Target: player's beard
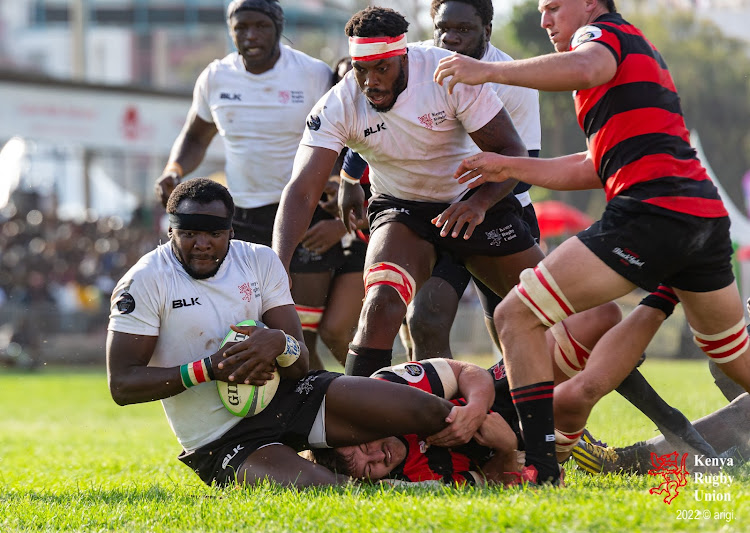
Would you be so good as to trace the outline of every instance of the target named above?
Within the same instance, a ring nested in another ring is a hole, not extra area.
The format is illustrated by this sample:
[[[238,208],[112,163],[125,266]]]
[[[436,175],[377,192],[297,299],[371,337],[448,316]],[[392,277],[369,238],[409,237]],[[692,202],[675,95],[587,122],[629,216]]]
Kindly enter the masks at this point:
[[[370,103],[371,107],[378,112],[386,112],[393,108],[396,102],[399,95],[405,90],[406,86],[406,75],[405,70],[403,64],[401,64],[399,74],[393,84],[391,91],[393,94],[393,98],[390,104],[386,107],[378,107],[371,102]]]
[[[483,57],[486,52],[487,48],[487,42],[482,39],[473,50],[467,51],[466,55],[475,59],[479,60]]]
[[[225,256],[217,260],[215,268],[210,271],[202,273],[195,271],[184,258],[181,252],[174,242],[173,240],[172,245],[173,252],[183,267],[186,272],[191,278],[199,280],[207,279],[213,277],[217,273],[228,253],[224,255]]]

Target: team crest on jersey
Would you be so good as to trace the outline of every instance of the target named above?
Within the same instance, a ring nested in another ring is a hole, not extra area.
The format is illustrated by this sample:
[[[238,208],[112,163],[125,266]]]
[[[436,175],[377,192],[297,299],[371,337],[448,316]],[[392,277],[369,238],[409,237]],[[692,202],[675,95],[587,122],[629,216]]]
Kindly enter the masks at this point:
[[[321,120],[318,115],[311,114],[308,118],[306,124],[309,129],[315,131],[319,130],[321,126]]]
[[[571,48],[574,48],[586,42],[598,39],[602,36],[602,30],[595,26],[584,26],[576,31],[572,39]]]
[[[423,115],[418,117],[419,122],[425,126],[427,128],[431,130],[433,129],[434,125],[433,121],[429,113]]]
[[[279,102],[282,104],[297,103],[304,103],[304,91],[284,90],[280,90],[278,93]]]
[[[127,284],[125,285],[124,290],[120,297],[115,304],[117,309],[120,314],[129,314],[133,312],[136,306],[135,298],[128,292],[134,280],[128,280]]]
[[[495,380],[495,381],[499,381],[503,379],[506,375],[504,364],[498,363],[491,368],[492,374]]]
[[[253,296],[253,292],[250,283],[246,282],[238,287],[240,292],[242,295],[242,300],[249,302],[251,301]]]
[[[418,364],[408,363],[403,363],[405,364],[395,366],[391,368],[392,372],[410,383],[417,383],[421,380],[424,373],[424,370],[422,366]]]
[[[120,314],[129,314],[133,312],[135,308],[135,301],[132,295],[128,292],[124,292],[116,303],[116,306]]]

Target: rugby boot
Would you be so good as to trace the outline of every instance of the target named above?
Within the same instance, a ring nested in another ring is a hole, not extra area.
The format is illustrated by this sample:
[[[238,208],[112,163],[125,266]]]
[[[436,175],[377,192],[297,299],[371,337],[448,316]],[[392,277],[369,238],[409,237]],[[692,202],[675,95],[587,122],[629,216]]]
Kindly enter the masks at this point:
[[[573,451],[572,455],[579,468],[591,474],[624,473],[643,475],[647,475],[650,468],[652,468],[651,453],[656,451],[654,446],[644,441],[640,441],[630,446],[614,448],[606,446],[606,444],[593,438],[590,433],[587,432]]]

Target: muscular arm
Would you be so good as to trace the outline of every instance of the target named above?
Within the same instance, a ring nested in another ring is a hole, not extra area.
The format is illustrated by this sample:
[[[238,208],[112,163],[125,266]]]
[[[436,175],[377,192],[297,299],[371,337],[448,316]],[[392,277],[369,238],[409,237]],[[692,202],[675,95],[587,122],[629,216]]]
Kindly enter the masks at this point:
[[[528,87],[546,91],[565,91],[580,90],[598,86],[608,82],[616,75],[617,63],[611,52],[604,46],[595,42],[588,42],[569,52],[549,54],[526,59],[502,62],[483,62],[458,54],[441,59],[434,76],[435,81],[441,84],[447,83],[450,92],[458,82],[473,85],[489,82]]]
[[[428,444],[449,447],[468,442],[485,420],[487,412],[494,400],[495,393],[492,379],[487,370],[470,363],[450,359],[446,359],[454,373],[458,386],[458,396],[464,398],[467,402],[465,406],[454,407],[446,420],[450,423],[448,427],[427,439]]]
[[[182,130],[175,141],[171,150],[169,160],[178,162],[182,167],[186,175],[195,170],[202,161],[213,137],[217,134],[217,129],[214,123],[205,121],[198,116],[195,110],[191,109]]]
[[[484,152],[464,159],[454,175],[461,183],[477,178],[469,187],[474,187],[487,181],[502,182],[509,180],[516,180],[554,190],[581,190],[602,188],[601,182],[588,152],[583,152],[549,159],[522,157],[506,157],[491,153]]]
[[[518,181],[510,179],[500,182],[491,182],[486,180],[473,186],[479,186],[481,190],[466,199],[451,205],[432,221],[436,226],[441,228],[441,236],[446,237],[451,232],[453,238],[458,237],[465,224],[464,239],[469,239],[476,227],[483,222],[488,209],[513,191]],[[529,155],[523,142],[518,134],[506,109],[502,109],[483,127],[469,135],[481,150],[512,157]]]
[[[290,379],[301,379],[309,371],[309,354],[308,349],[305,344],[301,325],[299,317],[294,305],[286,305],[272,308],[263,314],[263,322],[270,328],[282,330],[299,341],[301,351],[299,359],[292,365],[288,367],[277,367],[281,376]]]
[[[169,163],[176,162],[181,166],[185,175],[196,169],[203,159],[212,139],[217,134],[217,129],[214,123],[207,122],[197,116],[196,111],[192,107],[181,131],[174,143],[170,152]],[[156,181],[156,193],[164,206],[169,196],[179,181],[180,175],[173,171],[162,174]]]
[[[508,156],[527,156],[528,152],[513,123],[511,118],[506,109],[503,108],[496,116],[482,128],[470,134],[471,138],[483,152],[493,152]],[[511,192],[517,183],[514,179],[501,183],[486,183],[481,186],[481,198],[485,204],[484,209],[488,209]]]
[[[147,366],[153,353],[158,337],[152,336],[135,335],[112,331],[108,331],[106,346],[106,355],[108,378],[111,395],[117,404],[123,405],[153,401],[173,396],[185,390],[180,377],[179,367],[164,368]]]
[[[477,365],[463,361],[451,359],[444,360],[451,366],[457,381],[458,387],[458,396],[462,397],[467,401],[467,405],[476,405],[485,414],[494,402],[495,394],[492,377],[487,370]]]
[[[213,371],[217,380],[244,382],[259,385],[270,379],[275,358],[284,351],[286,344],[284,332],[300,340],[300,356],[295,363],[288,367],[277,367],[281,376],[290,379],[299,379],[307,373],[309,364],[308,350],[304,344],[300,322],[293,305],[274,307],[263,314],[263,321],[269,328],[242,327],[237,329],[248,335],[247,339],[230,347],[207,355],[211,357]],[[159,337],[129,334],[109,331],[106,346],[107,371],[111,395],[119,405],[147,402],[171,397],[185,390],[180,375],[179,366],[165,368],[148,366]]]
[[[338,154],[330,149],[300,145],[296,154],[292,176],[291,180],[284,189],[274,224],[273,237],[273,248],[281,260],[284,267],[288,270],[294,250],[301,240],[309,226],[312,216],[327,182]]]

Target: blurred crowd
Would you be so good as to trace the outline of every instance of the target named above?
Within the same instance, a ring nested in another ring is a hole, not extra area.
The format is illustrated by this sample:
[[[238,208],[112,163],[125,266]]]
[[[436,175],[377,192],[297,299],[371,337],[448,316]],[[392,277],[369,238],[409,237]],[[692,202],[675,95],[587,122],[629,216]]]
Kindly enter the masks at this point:
[[[127,224],[118,217],[97,218],[92,216],[84,220],[60,220],[54,213],[54,209],[46,210],[39,208],[25,209],[12,201],[0,211],[0,362],[31,364],[37,357],[39,336],[32,332],[41,329],[49,334],[67,331],[85,332],[103,328],[106,323],[109,298],[116,282],[138,258],[158,244],[160,236],[156,227],[144,213],[138,211]]]

